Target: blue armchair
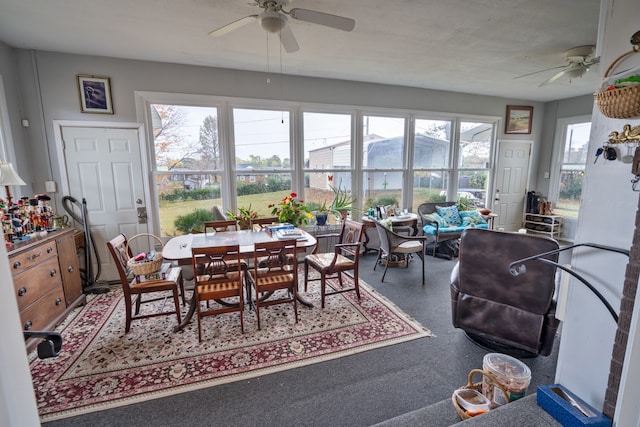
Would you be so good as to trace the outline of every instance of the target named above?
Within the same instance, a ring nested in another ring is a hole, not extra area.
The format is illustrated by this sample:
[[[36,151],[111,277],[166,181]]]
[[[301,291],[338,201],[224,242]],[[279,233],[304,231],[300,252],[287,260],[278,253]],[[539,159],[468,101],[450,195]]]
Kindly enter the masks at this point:
[[[460,238],[462,231],[468,228],[472,228],[489,229],[488,224],[477,211],[458,211],[456,202],[450,201],[446,202],[435,202],[423,203],[418,206],[418,213],[421,219],[424,233],[429,239],[434,241],[433,257],[435,255],[437,244],[449,240]]]

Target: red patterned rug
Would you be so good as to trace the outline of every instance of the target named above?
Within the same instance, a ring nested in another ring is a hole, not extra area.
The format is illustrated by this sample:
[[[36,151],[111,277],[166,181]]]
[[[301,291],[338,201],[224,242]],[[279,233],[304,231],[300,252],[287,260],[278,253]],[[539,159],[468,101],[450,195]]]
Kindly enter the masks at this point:
[[[203,318],[203,342],[199,343],[195,318],[183,331],[173,333],[172,329],[176,324],[176,316],[164,316],[134,321],[130,332],[124,335],[124,307],[120,287],[113,287],[109,293],[94,296],[60,327],[64,342],[62,352],[55,358],[40,360],[31,354],[30,365],[41,421],[49,421],[245,379],[302,366],[419,338],[433,336],[430,331],[409,317],[361,280],[361,301],[351,292],[327,297],[325,309],[320,309],[319,287],[310,288],[307,296],[315,303],[312,309],[299,304],[299,322],[295,324],[291,303],[261,309],[261,328],[258,332],[254,311],[246,310],[244,314],[245,334],[240,333],[238,313]]]

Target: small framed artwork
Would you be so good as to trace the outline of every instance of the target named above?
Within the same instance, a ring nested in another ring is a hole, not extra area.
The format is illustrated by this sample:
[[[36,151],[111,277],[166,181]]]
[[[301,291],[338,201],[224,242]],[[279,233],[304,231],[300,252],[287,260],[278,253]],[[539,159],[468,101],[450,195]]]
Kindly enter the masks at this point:
[[[531,134],[532,125],[533,107],[529,106],[516,106],[508,105],[507,107],[505,133],[508,134]]]
[[[78,88],[81,108],[81,112],[86,113],[92,113],[113,114],[113,109],[111,95],[110,79],[107,77],[102,77],[83,75],[77,75]]]

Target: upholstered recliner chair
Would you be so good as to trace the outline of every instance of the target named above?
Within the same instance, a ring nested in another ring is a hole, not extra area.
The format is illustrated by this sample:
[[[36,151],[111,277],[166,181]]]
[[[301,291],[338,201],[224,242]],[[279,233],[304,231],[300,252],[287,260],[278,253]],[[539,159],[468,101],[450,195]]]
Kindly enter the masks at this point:
[[[511,275],[508,265],[513,261],[559,249],[556,240],[543,236],[495,231],[473,228],[462,231],[459,259],[451,274],[451,287],[452,321],[454,327],[463,329],[470,338],[486,348],[524,357],[550,354],[559,322],[555,317],[556,303],[554,299],[556,267],[533,260],[525,263],[527,273],[520,276]],[[557,253],[546,257],[557,263]]]

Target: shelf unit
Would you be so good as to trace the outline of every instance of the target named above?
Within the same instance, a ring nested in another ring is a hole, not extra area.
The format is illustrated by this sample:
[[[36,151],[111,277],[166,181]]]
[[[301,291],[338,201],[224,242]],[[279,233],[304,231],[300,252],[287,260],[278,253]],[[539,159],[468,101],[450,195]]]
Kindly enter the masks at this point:
[[[559,239],[562,233],[563,223],[563,218],[558,215],[545,215],[529,213],[525,213],[523,219],[524,227],[528,232],[545,234],[555,239]]]

